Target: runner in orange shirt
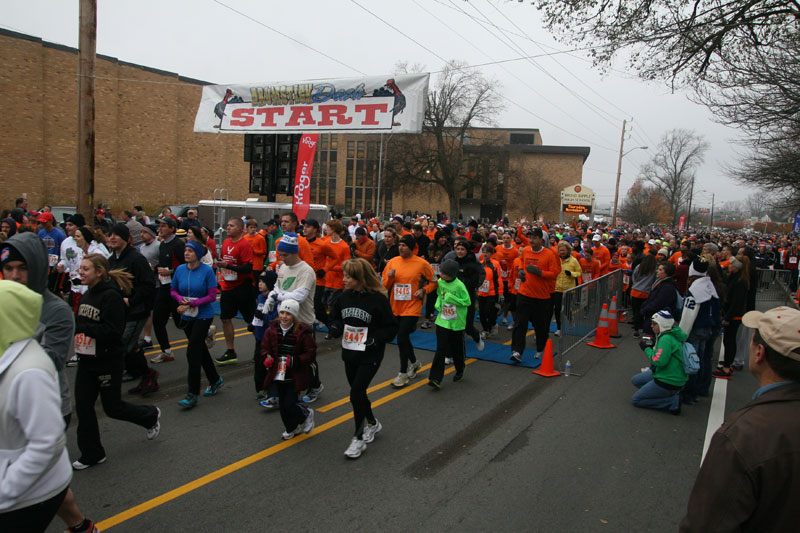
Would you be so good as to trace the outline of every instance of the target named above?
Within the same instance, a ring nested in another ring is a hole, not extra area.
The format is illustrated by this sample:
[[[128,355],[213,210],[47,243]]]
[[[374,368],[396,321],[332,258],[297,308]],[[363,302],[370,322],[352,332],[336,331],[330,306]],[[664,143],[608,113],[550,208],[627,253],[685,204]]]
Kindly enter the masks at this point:
[[[267,255],[267,244],[265,239],[262,235],[258,233],[258,221],[252,218],[247,220],[246,225],[246,232],[243,237],[251,244],[253,251],[253,277],[256,281],[264,268],[265,259]]]
[[[501,267],[499,262],[494,259],[495,253],[495,248],[490,244],[486,244],[483,249],[482,266],[485,272],[485,277],[483,282],[478,288],[478,305],[480,320],[482,328],[481,337],[485,339],[490,336],[497,334],[497,327],[496,323],[497,315],[497,304],[500,298],[504,296],[504,287],[501,275]]]
[[[311,250],[313,261],[310,265],[314,270],[317,276],[314,303],[315,316],[319,325],[323,325],[327,327],[329,321],[327,309],[325,302],[325,266],[327,261],[337,257],[330,245],[329,239],[320,235],[320,223],[314,219],[305,219],[303,222],[303,232],[306,240]]]
[[[601,242],[602,238],[600,234],[595,234],[592,238],[592,245],[595,259],[599,262],[600,266],[599,276],[606,275],[609,271],[609,267],[611,256],[609,249],[604,246]]]
[[[510,294],[509,285],[512,278],[517,276],[511,274],[513,260],[520,256],[518,246],[514,243],[513,238],[510,232],[505,232],[501,238],[501,242],[495,249],[495,253],[493,257],[500,264],[501,281],[503,288],[503,292],[506,296],[503,303],[501,311],[501,324],[506,324],[509,311],[514,299],[507,296]]]
[[[329,240],[328,245],[332,253],[326,259],[323,276],[324,294],[324,303],[327,315],[329,317],[344,288],[342,266],[343,262],[351,259],[351,252],[348,243],[341,238],[345,230],[342,223],[339,219],[332,219],[327,222],[325,228],[326,236]],[[329,333],[325,338],[330,339],[332,338]]]
[[[584,250],[584,256],[579,258],[579,261],[582,271],[580,282],[581,284],[590,282],[592,280],[597,279],[600,275],[600,263],[594,257],[594,249],[587,246]]]
[[[390,304],[399,324],[397,338],[400,355],[400,372],[392,383],[394,387],[399,388],[405,386],[414,377],[422,365],[416,358],[410,336],[415,329],[420,315],[425,294],[436,291],[437,285],[434,281],[433,269],[427,261],[413,253],[414,239],[412,235],[406,235],[400,239],[398,256],[390,260],[384,269],[382,282],[389,292]]]

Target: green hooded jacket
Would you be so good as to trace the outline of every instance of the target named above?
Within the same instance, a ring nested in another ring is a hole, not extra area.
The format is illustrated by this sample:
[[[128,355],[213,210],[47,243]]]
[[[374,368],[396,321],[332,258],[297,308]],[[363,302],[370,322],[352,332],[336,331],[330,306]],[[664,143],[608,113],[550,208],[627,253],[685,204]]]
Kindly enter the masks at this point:
[[[647,347],[644,352],[652,362],[653,379],[678,387],[682,386],[687,382],[688,378],[683,366],[683,344],[688,337],[676,324],[672,329],[659,335],[654,348]]]
[[[0,325],[0,359],[12,343],[33,337],[36,331],[42,307],[43,296],[14,281],[0,280]]]
[[[451,283],[442,278],[438,279],[437,298],[435,308],[439,313],[434,324],[438,326],[455,331],[460,331],[465,330],[466,322],[467,309],[471,302],[470,295],[464,283],[456,277]],[[442,309],[443,305],[454,305],[457,315],[455,319],[449,320],[444,320]]]

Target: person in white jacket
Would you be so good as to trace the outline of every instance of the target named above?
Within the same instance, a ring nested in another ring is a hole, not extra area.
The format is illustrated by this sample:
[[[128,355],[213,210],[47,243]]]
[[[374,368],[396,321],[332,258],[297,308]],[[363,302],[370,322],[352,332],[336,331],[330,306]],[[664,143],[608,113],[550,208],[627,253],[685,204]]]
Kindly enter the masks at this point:
[[[42,307],[43,296],[14,281],[2,280],[0,284],[0,359],[0,532],[44,532],[67,494],[72,473],[65,444],[64,423],[61,413],[61,401],[56,370],[51,358],[32,337],[36,331]]]

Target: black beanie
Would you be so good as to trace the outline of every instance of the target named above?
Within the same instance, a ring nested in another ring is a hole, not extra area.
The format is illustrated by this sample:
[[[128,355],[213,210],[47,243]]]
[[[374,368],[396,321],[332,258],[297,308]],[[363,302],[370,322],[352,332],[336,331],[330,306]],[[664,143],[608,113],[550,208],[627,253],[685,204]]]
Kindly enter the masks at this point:
[[[77,213],[72,215],[65,221],[71,223],[78,227],[86,225],[85,217],[81,214]]]
[[[113,225],[109,234],[116,234],[126,242],[130,239],[130,230],[124,223],[118,223]]]
[[[24,257],[13,245],[9,244],[5,244],[0,251],[0,265],[3,265],[10,261],[20,261],[26,264],[27,263]]]
[[[413,250],[414,248],[417,244],[416,239],[411,235],[405,235],[400,239],[400,243],[404,244]]]

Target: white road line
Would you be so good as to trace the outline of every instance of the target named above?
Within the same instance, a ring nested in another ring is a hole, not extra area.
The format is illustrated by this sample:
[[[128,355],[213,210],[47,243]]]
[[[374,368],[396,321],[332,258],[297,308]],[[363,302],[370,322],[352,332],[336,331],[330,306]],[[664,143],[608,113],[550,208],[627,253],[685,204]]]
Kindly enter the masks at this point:
[[[701,464],[705,457],[709,447],[711,439],[718,428],[723,424],[725,415],[725,408],[728,380],[712,378],[714,382],[712,401],[710,409],[701,460]],[[719,360],[723,359],[724,355],[724,346],[721,342]]]

